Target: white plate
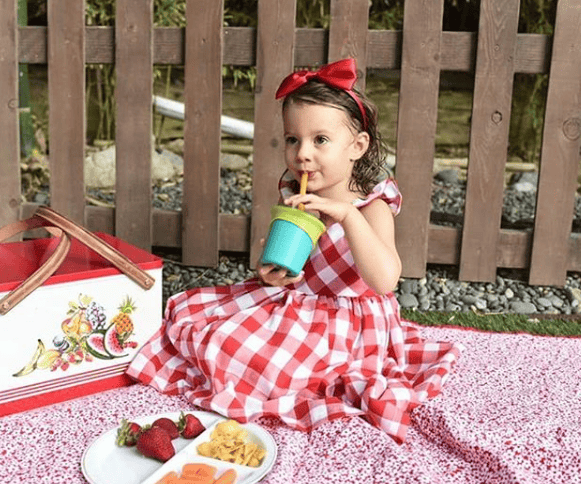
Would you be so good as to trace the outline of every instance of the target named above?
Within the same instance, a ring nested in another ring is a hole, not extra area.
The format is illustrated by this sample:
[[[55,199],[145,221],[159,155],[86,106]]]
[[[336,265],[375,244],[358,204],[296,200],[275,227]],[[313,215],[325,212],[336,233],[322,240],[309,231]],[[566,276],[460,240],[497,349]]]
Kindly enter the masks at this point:
[[[248,439],[264,447],[267,452],[260,466],[256,468],[238,465],[197,455],[196,446],[210,439],[210,433],[216,424],[227,419],[214,413],[195,411],[186,411],[193,414],[199,419],[206,429],[203,433],[194,439],[187,440],[180,437],[172,441],[177,454],[165,463],[141,455],[135,447],[121,447],[116,444],[117,427],[106,432],[96,439],[85,451],[82,458],[82,472],[90,484],[145,484],[153,483],[171,471],[179,472],[185,463],[206,463],[217,468],[216,477],[229,468],[234,468],[239,476],[235,484],[252,484],[261,480],[271,469],[276,459],[277,449],[273,438],[266,430],[255,424],[241,424],[248,432]],[[141,425],[153,422],[156,418],[166,417],[175,421],[179,419],[180,411],[133,419]]]

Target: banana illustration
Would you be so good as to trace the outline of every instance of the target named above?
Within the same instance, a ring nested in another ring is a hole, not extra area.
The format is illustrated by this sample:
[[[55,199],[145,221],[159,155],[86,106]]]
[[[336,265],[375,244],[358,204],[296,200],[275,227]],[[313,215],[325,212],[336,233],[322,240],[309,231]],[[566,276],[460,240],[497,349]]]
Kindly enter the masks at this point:
[[[19,377],[24,376],[29,374],[37,368],[37,363],[42,354],[45,352],[45,345],[39,338],[38,342],[37,347],[30,361],[19,371],[12,376]]]

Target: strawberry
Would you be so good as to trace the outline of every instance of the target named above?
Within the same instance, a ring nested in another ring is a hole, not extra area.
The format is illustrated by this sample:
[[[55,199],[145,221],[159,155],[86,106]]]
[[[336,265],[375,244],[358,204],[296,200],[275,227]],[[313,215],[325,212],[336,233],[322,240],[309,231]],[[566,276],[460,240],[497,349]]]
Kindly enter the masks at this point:
[[[181,412],[179,421],[178,422],[178,426],[180,433],[182,437],[188,439],[192,439],[196,437],[202,433],[206,429],[199,420],[199,419],[192,414],[185,414]]]
[[[122,419],[121,424],[117,431],[116,444],[120,446],[132,446],[136,445],[139,436],[142,430],[141,426],[134,422],[130,422],[126,419]]]
[[[180,433],[178,428],[175,422],[168,418],[159,418],[150,425],[153,427],[160,427],[164,429],[168,434],[172,440],[178,437]]]
[[[153,426],[152,427],[142,432],[138,439],[136,446],[138,451],[145,456],[153,458],[163,462],[165,462],[175,455],[175,450],[173,446],[171,437],[161,426]]]

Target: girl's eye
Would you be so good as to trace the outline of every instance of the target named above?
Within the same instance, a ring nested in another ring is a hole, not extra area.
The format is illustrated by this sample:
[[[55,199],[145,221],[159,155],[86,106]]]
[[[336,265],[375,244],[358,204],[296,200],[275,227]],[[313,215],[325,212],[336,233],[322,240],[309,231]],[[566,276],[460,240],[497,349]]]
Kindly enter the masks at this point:
[[[318,144],[323,144],[329,140],[324,136],[320,135],[322,136],[318,136],[315,138],[315,142]]]
[[[285,138],[285,143],[288,145],[296,144],[297,140],[298,139],[292,136],[289,136]]]

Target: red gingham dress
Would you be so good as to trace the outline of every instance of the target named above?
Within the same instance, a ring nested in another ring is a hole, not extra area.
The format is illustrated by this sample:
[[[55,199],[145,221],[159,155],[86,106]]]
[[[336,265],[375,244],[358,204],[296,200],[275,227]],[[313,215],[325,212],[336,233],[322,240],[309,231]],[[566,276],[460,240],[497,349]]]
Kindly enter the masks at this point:
[[[400,443],[404,441],[412,409],[439,393],[461,350],[460,344],[422,340],[414,324],[400,319],[398,303],[393,293],[379,295],[369,288],[357,273],[341,224],[332,224],[320,239],[305,267],[303,282],[283,287],[266,286],[257,278],[228,286],[197,288],[175,295],[168,302],[162,327],[135,357],[128,370],[129,375],[167,394],[183,394],[194,404],[242,422],[253,420],[260,416],[276,416],[292,427],[308,431],[326,421],[348,416],[362,415],[368,422],[382,429]],[[399,211],[401,197],[394,181],[386,180],[378,185],[367,198],[354,202],[360,208],[378,197],[388,203],[394,213]],[[286,196],[291,187],[281,179],[281,195]]]

